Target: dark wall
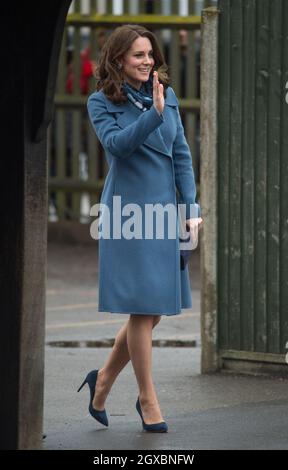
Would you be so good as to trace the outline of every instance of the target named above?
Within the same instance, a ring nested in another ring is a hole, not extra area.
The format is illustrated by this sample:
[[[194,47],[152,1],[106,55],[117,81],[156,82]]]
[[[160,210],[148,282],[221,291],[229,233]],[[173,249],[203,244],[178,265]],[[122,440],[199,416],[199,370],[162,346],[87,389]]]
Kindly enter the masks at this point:
[[[1,188],[0,221],[1,225],[0,236],[0,313],[1,317],[0,340],[0,368],[1,376],[0,399],[0,448],[5,449],[37,448],[41,445],[42,431],[44,344],[47,214],[47,188],[46,129],[51,118],[59,52],[63,30],[70,0],[42,2],[31,0],[27,2],[19,1],[3,4],[1,10],[0,49],[1,66],[0,85],[0,130],[1,134],[0,161]]]
[[[219,295],[219,346],[220,350],[248,352],[242,358],[256,358],[255,352],[259,360],[284,363],[288,333],[288,222],[288,158],[288,106],[285,98],[288,80],[288,2],[284,0],[219,0],[218,5],[220,10],[219,25],[218,153],[219,157],[218,176],[218,224],[219,228],[218,273]]]

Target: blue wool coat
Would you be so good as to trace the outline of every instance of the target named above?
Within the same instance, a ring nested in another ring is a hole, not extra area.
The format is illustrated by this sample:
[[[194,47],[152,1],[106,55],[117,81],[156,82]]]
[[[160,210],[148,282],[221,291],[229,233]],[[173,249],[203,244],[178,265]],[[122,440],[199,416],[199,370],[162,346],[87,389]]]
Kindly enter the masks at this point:
[[[145,113],[138,109],[129,101],[122,104],[113,104],[101,90],[90,95],[87,104],[90,120],[103,147],[109,167],[101,197],[101,202],[110,208],[111,233],[113,226],[113,196],[121,196],[122,207],[128,203],[136,203],[144,210],[144,204],[173,204],[176,208],[177,202],[187,205],[187,219],[190,215],[190,205],[195,203],[196,190],[191,155],[184,133],[178,107],[179,103],[172,87],[167,87],[164,112],[159,114],[153,104]],[[181,313],[181,308],[191,308],[192,302],[188,268],[180,269],[179,237],[168,238],[166,225],[164,239],[125,239],[122,235],[117,239],[99,239],[99,311],[115,313],[173,315]]]

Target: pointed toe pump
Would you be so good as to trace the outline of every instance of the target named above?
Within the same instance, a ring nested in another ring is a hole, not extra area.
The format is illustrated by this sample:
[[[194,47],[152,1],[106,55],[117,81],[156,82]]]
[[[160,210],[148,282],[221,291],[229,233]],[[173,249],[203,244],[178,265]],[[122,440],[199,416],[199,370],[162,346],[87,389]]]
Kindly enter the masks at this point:
[[[165,421],[153,424],[146,424],[144,421],[140,404],[139,396],[136,403],[136,408],[140,416],[142,421],[143,429],[148,432],[160,433],[164,433],[168,431],[168,427]]]
[[[95,392],[95,388],[97,380],[98,372],[98,370],[92,370],[91,373],[90,371],[81,385],[78,390],[79,393],[80,391],[87,382],[88,385],[90,390],[90,394],[89,411],[93,418],[94,418],[103,425],[108,427],[108,420],[105,409],[101,411],[93,408],[92,403]]]

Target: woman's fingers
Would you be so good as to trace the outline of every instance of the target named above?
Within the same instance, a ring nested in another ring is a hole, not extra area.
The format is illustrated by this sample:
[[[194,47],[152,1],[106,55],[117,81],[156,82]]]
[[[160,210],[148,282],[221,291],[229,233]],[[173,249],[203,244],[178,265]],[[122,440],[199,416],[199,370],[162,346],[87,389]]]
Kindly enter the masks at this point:
[[[159,83],[158,81],[157,72],[154,72],[153,79],[153,85],[154,91],[157,95],[158,93],[158,83]]]
[[[189,219],[186,221],[188,224],[189,228],[193,230],[195,229],[197,230],[201,228],[203,224],[203,220],[200,216],[199,218],[193,218]]]
[[[158,73],[155,71],[154,70],[153,77],[153,83],[155,87],[156,92],[159,93],[160,86],[164,87],[163,86],[163,85],[159,83],[158,77]]]
[[[164,107],[164,89],[163,85],[159,83],[158,76],[158,74],[155,70],[153,73],[153,97],[154,103],[159,111],[160,112],[162,112]]]
[[[157,78],[157,74],[154,70],[153,75],[153,86],[156,87]]]

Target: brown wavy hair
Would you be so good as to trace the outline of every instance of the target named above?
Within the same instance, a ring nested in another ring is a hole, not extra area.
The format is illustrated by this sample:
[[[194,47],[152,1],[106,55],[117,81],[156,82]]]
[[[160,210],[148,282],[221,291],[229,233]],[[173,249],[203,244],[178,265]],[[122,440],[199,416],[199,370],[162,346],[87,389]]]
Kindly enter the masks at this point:
[[[96,91],[102,89],[106,96],[114,103],[122,103],[127,101],[127,97],[121,89],[124,78],[123,75],[123,69],[118,69],[117,64],[119,59],[122,59],[125,54],[130,48],[135,40],[139,37],[145,37],[149,39],[152,45],[153,52],[154,65],[149,76],[153,75],[153,71],[157,69],[159,82],[163,84],[164,88],[164,97],[166,97],[166,89],[169,85],[169,77],[167,72],[168,68],[155,35],[151,31],[140,25],[132,25],[128,24],[116,28],[108,38],[101,50],[98,62],[96,66],[94,75],[96,79]]]

